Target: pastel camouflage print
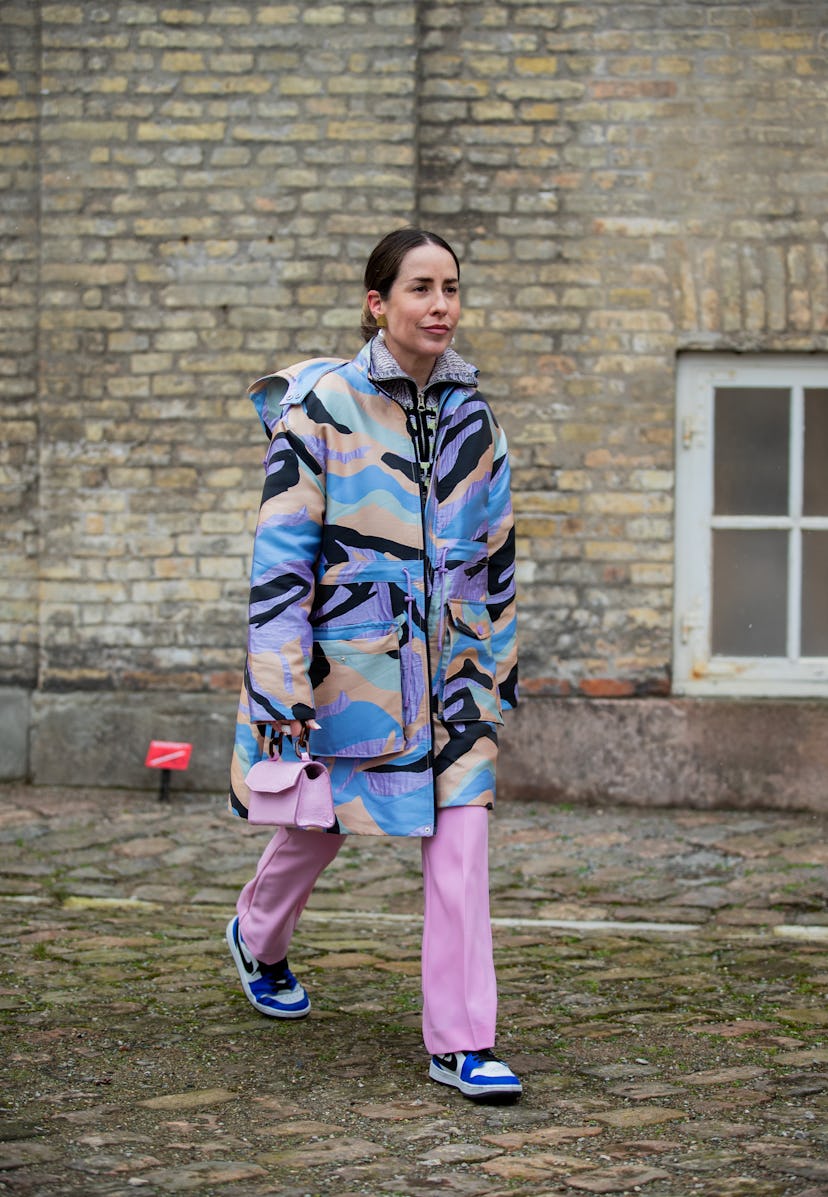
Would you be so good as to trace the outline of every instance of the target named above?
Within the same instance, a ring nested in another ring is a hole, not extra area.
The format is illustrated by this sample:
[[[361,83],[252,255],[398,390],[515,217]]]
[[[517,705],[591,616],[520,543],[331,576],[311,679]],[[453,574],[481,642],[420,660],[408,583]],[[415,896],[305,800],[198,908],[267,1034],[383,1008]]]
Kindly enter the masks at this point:
[[[247,657],[231,772],[230,809],[246,817],[245,774],[264,752],[262,729],[290,719],[317,719],[322,729],[311,733],[310,752],[330,768],[339,832],[423,836],[434,833],[437,807],[494,803],[498,724],[518,699],[513,533],[506,437],[476,386],[476,371],[449,349],[440,359],[425,394],[436,410],[434,465],[426,488],[407,414],[389,380],[376,378],[371,342],[351,361],[315,359],[261,379],[248,390],[270,438],[252,564]]]

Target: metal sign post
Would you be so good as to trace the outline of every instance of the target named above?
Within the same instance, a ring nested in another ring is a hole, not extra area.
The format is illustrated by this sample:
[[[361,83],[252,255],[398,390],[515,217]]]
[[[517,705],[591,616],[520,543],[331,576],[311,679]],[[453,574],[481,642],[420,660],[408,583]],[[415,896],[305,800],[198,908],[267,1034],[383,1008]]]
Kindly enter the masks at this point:
[[[159,801],[168,803],[169,799],[170,776],[172,770],[186,770],[189,764],[193,744],[183,742],[151,741],[145,761],[145,766],[161,770]]]

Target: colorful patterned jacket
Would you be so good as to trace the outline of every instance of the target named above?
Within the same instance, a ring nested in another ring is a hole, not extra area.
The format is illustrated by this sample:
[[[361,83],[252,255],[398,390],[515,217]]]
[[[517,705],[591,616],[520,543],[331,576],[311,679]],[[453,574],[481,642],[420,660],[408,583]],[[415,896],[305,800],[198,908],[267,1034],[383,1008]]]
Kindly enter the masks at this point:
[[[260,725],[316,717],[322,729],[311,734],[310,751],[329,765],[340,832],[430,836],[435,826],[432,719],[467,724],[476,720],[497,724],[517,700],[514,539],[506,437],[476,387],[476,371],[453,352],[426,388],[438,399],[434,465],[426,488],[403,406],[371,379],[371,342],[351,361],[313,359],[257,381],[248,390],[271,440],[265,463],[266,475],[254,546],[249,617],[249,642],[232,769],[230,808],[246,816],[245,772],[263,753]]]

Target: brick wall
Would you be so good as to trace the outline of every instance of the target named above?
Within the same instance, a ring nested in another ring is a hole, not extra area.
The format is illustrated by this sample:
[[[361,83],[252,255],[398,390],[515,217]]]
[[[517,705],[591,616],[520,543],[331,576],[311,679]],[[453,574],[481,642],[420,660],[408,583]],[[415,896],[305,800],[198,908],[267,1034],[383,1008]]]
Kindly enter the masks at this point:
[[[246,580],[263,445],[243,391],[249,378],[306,355],[355,352],[363,259],[381,233],[413,219],[455,241],[464,262],[465,315],[457,346],[477,363],[513,446],[518,534],[525,695],[664,695],[671,657],[673,428],[676,354],[683,348],[828,349],[825,136],[828,90],[824,4],[639,1],[635,3],[514,2],[182,3],[11,3],[2,7],[2,297],[7,320],[0,359],[5,441],[1,647],[5,685],[36,688],[41,721],[55,708],[48,695],[157,694],[184,709],[237,690],[243,645]]]
[[[243,392],[249,379],[300,356],[351,350],[359,306],[358,265],[380,228],[409,219],[413,195],[415,48],[410,4],[374,5],[44,4],[42,33],[41,418],[47,431],[41,482],[43,525],[41,688],[206,691],[237,689],[244,638],[244,594],[264,443]]]
[[[37,433],[38,420],[36,336],[38,304],[37,281],[38,243],[38,107],[39,73],[36,8],[22,5],[2,10],[2,42],[0,46],[0,422],[2,429],[0,456],[0,685],[34,686],[37,676],[37,638],[38,620],[37,581],[38,480]]]
[[[426,223],[438,224],[465,246],[472,305],[464,334],[508,427],[514,462],[521,566],[524,693],[610,695],[665,692],[671,655],[673,434],[676,352],[683,348],[825,349],[827,345],[824,124],[828,109],[825,9],[817,4],[640,3],[434,4],[424,6],[423,98],[421,108],[421,210]]]

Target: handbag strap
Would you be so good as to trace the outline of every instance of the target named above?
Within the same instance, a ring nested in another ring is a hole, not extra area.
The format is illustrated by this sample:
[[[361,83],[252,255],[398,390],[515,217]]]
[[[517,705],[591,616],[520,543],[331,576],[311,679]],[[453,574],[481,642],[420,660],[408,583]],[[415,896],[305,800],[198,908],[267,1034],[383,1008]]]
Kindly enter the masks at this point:
[[[271,724],[269,741],[267,747],[268,758],[272,759],[276,756],[281,757],[283,749],[284,733],[279,730],[277,739],[275,726]]]
[[[283,753],[284,740],[286,735],[280,725],[277,736],[276,725],[270,724],[270,735],[267,747],[268,756],[271,760],[276,756],[282,757]],[[292,744],[296,757],[301,760],[310,760],[308,749],[310,730],[307,724],[303,724],[301,732],[295,743],[291,736],[287,735],[288,741]]]

